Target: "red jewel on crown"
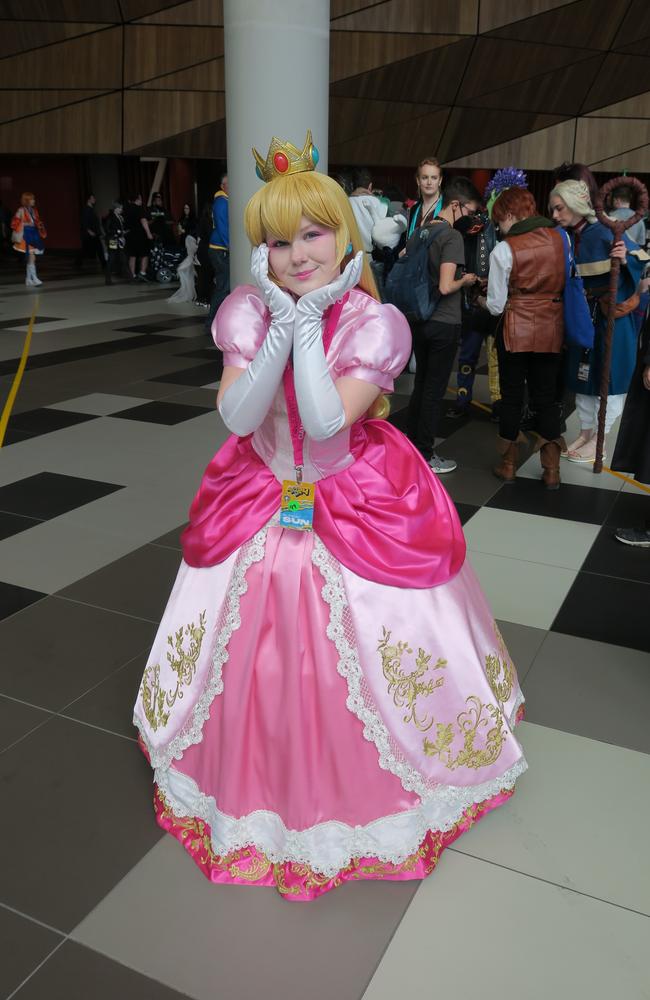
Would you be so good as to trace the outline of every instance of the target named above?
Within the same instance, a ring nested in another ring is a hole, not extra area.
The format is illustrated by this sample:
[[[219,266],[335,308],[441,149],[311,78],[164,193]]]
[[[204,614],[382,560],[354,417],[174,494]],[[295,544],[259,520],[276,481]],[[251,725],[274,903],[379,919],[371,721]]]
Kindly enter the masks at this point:
[[[289,166],[289,161],[286,155],[282,152],[279,151],[274,154],[273,161],[276,170],[280,173],[284,173],[288,170]]]

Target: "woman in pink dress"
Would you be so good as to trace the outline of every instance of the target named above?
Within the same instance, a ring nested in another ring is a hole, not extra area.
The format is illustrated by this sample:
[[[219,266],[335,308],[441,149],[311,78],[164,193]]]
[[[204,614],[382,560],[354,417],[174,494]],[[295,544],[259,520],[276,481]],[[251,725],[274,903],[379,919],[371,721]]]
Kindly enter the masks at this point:
[[[411,354],[409,327],[396,308],[379,303],[347,197],[334,180],[313,171],[318,156],[309,133],[303,151],[274,139],[265,162],[257,153],[259,175],[267,182],[250,200],[245,215],[255,286],[240,286],[223,302],[212,331],[225,360],[217,407],[231,435],[205,471],[183,538],[183,561],[144,673],[134,717],[154,772],[157,822],[179,840],[212,882],[274,886],[291,901],[310,900],[350,879],[422,879],[434,869],[442,850],[480,818],[507,799],[527,764],[513,732],[523,701],[512,662],[466,555],[464,539],[455,509],[441,484],[406,438],[385,420],[385,397]]]

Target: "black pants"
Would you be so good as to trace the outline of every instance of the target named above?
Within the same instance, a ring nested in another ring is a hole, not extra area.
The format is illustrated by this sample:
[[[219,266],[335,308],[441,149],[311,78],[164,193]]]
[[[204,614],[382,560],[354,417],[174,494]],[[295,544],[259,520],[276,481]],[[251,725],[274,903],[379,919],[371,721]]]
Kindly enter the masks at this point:
[[[412,330],[416,364],[415,384],[408,408],[407,425],[407,435],[427,461],[433,456],[437,425],[443,408],[443,399],[447,390],[460,337],[460,326],[432,321],[412,325]]]
[[[209,255],[214,273],[214,283],[210,305],[209,315],[206,319],[206,326],[209,331],[214,318],[219,307],[230,291],[230,277],[229,254],[227,251],[209,249]]]
[[[535,413],[537,432],[548,441],[560,437],[562,413],[557,397],[558,380],[562,359],[562,353],[509,352],[505,346],[501,328],[496,338],[501,394],[499,433],[502,438],[512,441],[516,440],[520,429],[526,384],[528,389],[530,407]]]
[[[82,244],[76,259],[76,266],[81,267],[84,259],[89,258],[97,257],[97,258],[103,270],[106,265],[102,243],[99,237],[86,234],[82,238]]]
[[[105,275],[107,283],[115,276],[124,277],[130,277],[127,258],[123,249],[109,249],[107,265]]]

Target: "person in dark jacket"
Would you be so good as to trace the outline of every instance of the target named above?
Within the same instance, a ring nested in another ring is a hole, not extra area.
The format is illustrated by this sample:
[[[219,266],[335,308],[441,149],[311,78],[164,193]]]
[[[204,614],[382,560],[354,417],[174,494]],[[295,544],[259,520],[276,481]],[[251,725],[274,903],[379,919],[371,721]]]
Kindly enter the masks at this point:
[[[126,231],[123,213],[123,207],[121,199],[116,199],[104,223],[104,228],[108,253],[108,260],[105,272],[105,282],[108,286],[113,283],[112,279],[115,274],[126,277],[129,275],[128,266],[125,253],[126,239]]]
[[[84,259],[96,256],[102,269],[106,269],[106,261],[101,240],[101,225],[95,209],[96,203],[95,195],[90,193],[81,214],[81,246],[76,259],[76,266],[81,269]]]
[[[633,475],[639,483],[650,484],[650,315],[645,321],[641,336],[637,364],[631,382],[621,420],[621,424],[611,465],[611,469]],[[648,513],[644,528],[620,528],[615,531],[615,536],[618,541],[628,545],[650,548],[650,497],[648,497]]]
[[[501,460],[493,470],[495,475],[507,483],[515,482],[524,395],[527,384],[541,442],[542,481],[546,489],[557,490],[560,484],[559,462],[561,451],[561,414],[556,402],[556,389],[564,339],[563,306],[562,297],[565,281],[565,263],[563,237],[550,220],[540,216],[532,194],[523,187],[510,187],[502,191],[493,204],[492,217],[504,238],[491,253],[486,305],[492,315],[504,315],[496,336],[501,395],[499,425]]]

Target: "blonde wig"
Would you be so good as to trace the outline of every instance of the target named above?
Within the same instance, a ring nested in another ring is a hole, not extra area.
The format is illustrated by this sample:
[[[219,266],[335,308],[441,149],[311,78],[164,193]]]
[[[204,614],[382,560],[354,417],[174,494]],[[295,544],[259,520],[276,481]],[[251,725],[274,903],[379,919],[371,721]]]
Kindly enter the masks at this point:
[[[570,211],[592,223],[596,221],[596,215],[590,197],[589,189],[585,181],[573,180],[565,180],[555,185],[549,195],[549,199],[554,196],[561,198]]]
[[[303,216],[336,232],[337,265],[345,265],[363,246],[348,197],[338,183],[329,176],[311,171],[306,171],[272,179],[253,195],[245,209],[244,224],[248,238],[254,247],[265,241],[269,235],[291,242],[298,230]],[[375,283],[365,254],[359,286],[374,298],[379,299]],[[347,253],[350,242],[352,246],[352,254]]]

